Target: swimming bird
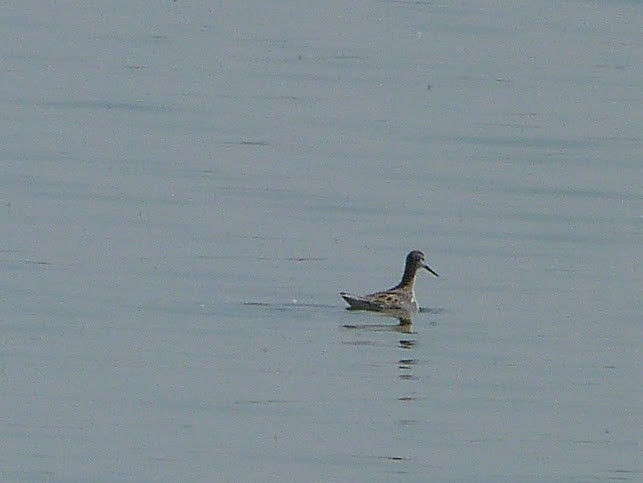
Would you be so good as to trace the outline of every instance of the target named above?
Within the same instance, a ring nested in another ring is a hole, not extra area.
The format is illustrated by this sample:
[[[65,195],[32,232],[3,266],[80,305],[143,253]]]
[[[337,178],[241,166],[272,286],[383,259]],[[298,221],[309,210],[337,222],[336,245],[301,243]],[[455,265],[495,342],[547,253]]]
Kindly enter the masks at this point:
[[[349,305],[348,309],[357,310],[367,310],[384,312],[393,311],[418,312],[419,306],[415,298],[414,287],[415,280],[418,269],[423,268],[427,270],[435,276],[439,276],[435,271],[425,264],[425,256],[421,251],[415,250],[407,254],[404,273],[401,282],[393,288],[383,291],[361,296],[350,294],[342,291],[340,295]]]

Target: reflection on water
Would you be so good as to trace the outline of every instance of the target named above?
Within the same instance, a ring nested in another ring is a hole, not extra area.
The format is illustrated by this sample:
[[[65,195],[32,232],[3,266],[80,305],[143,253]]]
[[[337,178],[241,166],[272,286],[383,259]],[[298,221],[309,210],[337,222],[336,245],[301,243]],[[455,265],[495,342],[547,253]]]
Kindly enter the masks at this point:
[[[254,302],[244,302],[241,304],[245,306],[258,307],[264,307],[277,310],[291,310],[297,308],[335,308],[334,305],[323,304],[303,303],[298,303],[296,299],[289,303],[276,303]]]
[[[384,427],[393,428],[394,438],[405,438],[409,431],[416,431],[419,425],[423,423],[423,419],[414,417],[420,409],[421,405],[425,404],[420,375],[424,370],[418,351],[419,344],[411,323],[388,314],[373,312],[373,314],[398,320],[399,324],[348,324],[341,326],[345,329],[351,329],[345,334],[366,335],[368,339],[354,340],[343,343],[353,346],[358,350],[357,356],[363,364],[370,365],[374,351],[385,357],[377,357],[376,360],[386,360],[389,367],[380,366],[378,379],[383,386],[394,388],[393,398],[386,398],[385,404],[389,404],[390,409],[379,423]],[[394,454],[384,455],[371,453],[351,455],[353,458],[385,460],[399,462],[402,466],[394,470],[398,476],[412,470],[408,463],[417,463],[413,451],[403,447],[396,447]],[[402,334],[391,338],[387,333]],[[364,347],[371,353],[365,358]]]
[[[396,456],[383,456],[373,455],[369,456],[363,455],[352,455],[353,458],[372,459],[379,460],[396,461],[396,462],[409,460],[409,458],[408,457]]]
[[[354,329],[372,331],[390,331],[402,333],[415,333],[413,330],[413,312],[401,309],[382,311],[367,311],[348,307],[346,310],[350,312],[365,312],[376,317],[380,317],[397,320],[398,325],[384,324],[343,324],[342,327],[346,329]],[[288,311],[312,309],[329,309],[336,310],[338,306],[327,304],[301,303],[296,300],[286,303],[273,303],[253,301],[248,301],[242,302],[242,306],[261,308],[272,311],[284,312]],[[420,308],[419,313],[425,313],[439,315],[445,311],[441,308]],[[435,321],[431,321],[428,325],[432,326],[436,325]]]
[[[378,324],[350,325],[344,325],[345,328],[356,328],[376,330],[394,330],[402,332],[410,332],[412,324],[412,313],[409,311],[401,309],[377,311],[370,311],[361,309],[357,309],[349,307],[347,310],[353,312],[367,312],[374,315],[387,318],[392,318],[398,320],[399,324],[398,326],[394,326]]]
[[[400,348],[407,349],[411,349],[415,345],[415,341],[413,340],[400,340],[399,345]]]
[[[403,357],[398,360],[397,366],[399,371],[398,378],[403,381],[415,381],[419,380],[416,371],[419,360],[410,356],[409,350],[415,350],[417,342],[413,339],[401,339],[396,347],[405,351]],[[396,399],[406,404],[417,401],[417,393],[415,383],[409,386],[405,386],[406,391]],[[396,422],[401,426],[408,426],[416,423],[418,421],[406,419],[401,419]]]
[[[345,324],[341,326],[346,329],[372,331],[377,332],[382,331],[386,331],[410,334],[416,333],[413,329],[413,314],[407,310],[398,309],[378,312],[374,311],[366,311],[376,316],[394,319],[398,321],[398,325],[384,324]],[[409,348],[416,342],[412,341],[400,341],[400,347]],[[421,312],[440,313],[443,309],[421,309]],[[346,310],[365,312],[358,310],[349,308]],[[435,325],[434,321],[429,325]]]
[[[398,363],[398,367],[401,369],[406,370],[410,370],[413,365],[417,364],[417,360],[415,359],[401,359]]]
[[[376,331],[380,331],[384,332],[386,331],[404,333],[415,333],[412,329],[412,325],[409,323],[402,323],[402,321],[399,325],[377,324],[346,324],[341,327],[348,329],[357,330]]]
[[[401,360],[398,364],[398,368],[400,369],[400,373],[399,378],[405,380],[415,380],[418,378],[412,372],[413,367],[412,366],[418,362],[414,360]],[[410,400],[410,398],[406,397],[405,400]]]
[[[442,308],[437,308],[421,307],[419,310],[420,313],[427,313],[435,315],[438,315],[443,313],[446,311]]]
[[[399,322],[398,331],[407,332],[411,330],[413,312],[402,309],[394,309],[378,311],[371,311],[350,307],[346,310],[357,312],[365,311],[382,316],[397,319]],[[375,327],[379,328],[374,330],[381,329],[382,325],[364,326],[359,326],[345,325],[344,328],[358,328]],[[388,331],[388,326],[384,326]]]
[[[382,311],[371,311],[356,309],[349,307],[345,309],[350,312],[354,312],[367,313],[376,317],[382,317],[386,319],[393,319],[397,321],[397,325],[387,324],[343,324],[342,328],[355,330],[378,331],[389,331],[401,333],[415,333],[413,329],[413,321],[414,313],[406,310],[401,309]],[[285,303],[274,303],[255,301],[248,301],[242,302],[243,306],[256,308],[279,312],[289,312],[299,310],[305,311],[308,309],[328,309],[337,310],[337,306],[328,304],[301,303],[296,300]],[[439,308],[420,308],[418,313],[427,314],[438,315],[443,313],[445,309]],[[436,321],[430,321],[428,326],[436,326]]]

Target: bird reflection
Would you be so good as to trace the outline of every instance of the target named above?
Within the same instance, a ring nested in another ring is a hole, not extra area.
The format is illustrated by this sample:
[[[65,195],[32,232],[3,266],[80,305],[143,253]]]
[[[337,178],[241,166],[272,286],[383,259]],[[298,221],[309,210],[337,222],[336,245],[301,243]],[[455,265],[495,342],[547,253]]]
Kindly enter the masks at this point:
[[[410,311],[403,309],[392,309],[389,310],[378,312],[378,315],[398,320],[398,325],[380,324],[346,324],[342,327],[349,329],[359,329],[377,331],[392,331],[402,333],[416,333],[413,331],[412,318],[412,314]]]

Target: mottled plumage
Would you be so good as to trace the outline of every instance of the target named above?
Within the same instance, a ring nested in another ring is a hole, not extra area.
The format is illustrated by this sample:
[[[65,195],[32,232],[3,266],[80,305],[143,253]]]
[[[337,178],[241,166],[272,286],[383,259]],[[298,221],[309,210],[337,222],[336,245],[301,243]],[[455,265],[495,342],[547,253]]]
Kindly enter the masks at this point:
[[[385,311],[393,311],[400,310],[410,312],[416,312],[420,309],[415,298],[414,287],[415,280],[418,269],[424,268],[437,277],[439,275],[424,263],[424,254],[420,251],[412,251],[407,255],[405,269],[401,282],[391,289],[361,296],[341,292],[340,295],[349,305],[349,309],[358,310]]]

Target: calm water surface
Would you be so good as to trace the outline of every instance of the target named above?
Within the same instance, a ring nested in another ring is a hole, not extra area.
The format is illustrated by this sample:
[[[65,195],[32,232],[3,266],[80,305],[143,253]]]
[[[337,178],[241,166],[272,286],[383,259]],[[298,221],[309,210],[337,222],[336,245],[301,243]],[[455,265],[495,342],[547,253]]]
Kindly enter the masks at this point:
[[[643,8],[639,2],[534,2],[508,8],[493,2],[302,2],[216,5],[181,2],[31,5],[8,1],[0,20],[2,35],[0,223],[2,232],[0,328],[0,481],[445,481],[640,481],[642,429],[641,302],[643,75]],[[338,291],[369,292],[397,284],[407,251],[420,248],[441,278],[420,274],[415,290],[423,310],[408,330],[400,330],[394,318],[345,310]]]

